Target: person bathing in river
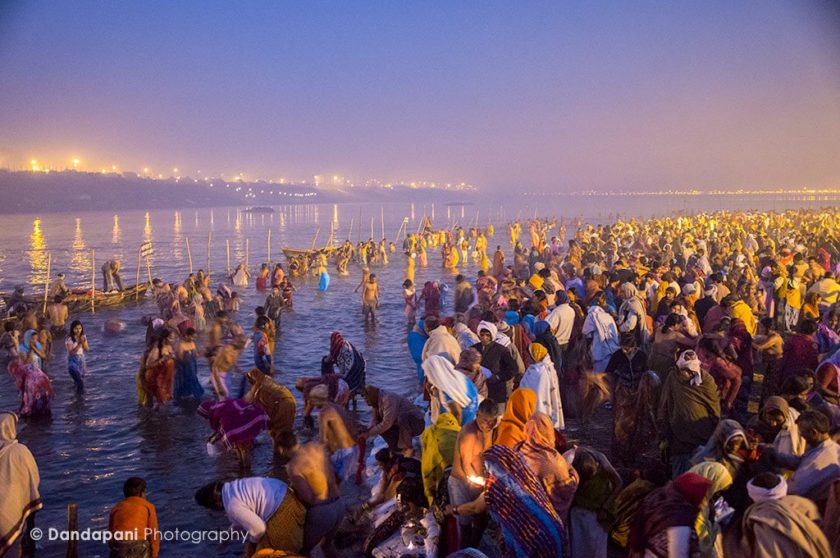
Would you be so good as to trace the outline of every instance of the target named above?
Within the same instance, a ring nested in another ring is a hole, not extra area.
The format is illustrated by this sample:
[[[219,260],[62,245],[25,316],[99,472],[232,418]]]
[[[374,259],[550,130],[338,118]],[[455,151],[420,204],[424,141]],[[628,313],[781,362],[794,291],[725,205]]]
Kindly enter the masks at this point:
[[[330,459],[339,483],[347,480],[355,474],[358,467],[359,448],[356,443],[357,426],[345,407],[329,401],[329,390],[326,384],[319,384],[310,390],[309,397],[314,408],[318,409],[320,442],[325,446],[330,455]]]
[[[82,325],[80,321],[76,320],[71,323],[70,332],[65,341],[65,346],[67,351],[68,363],[68,372],[74,382],[76,388],[76,392],[80,395],[84,393],[84,378],[87,373],[87,369],[85,357],[85,353],[89,352],[89,344]]]
[[[63,295],[56,295],[47,307],[47,314],[51,327],[51,331],[57,335],[63,335],[66,331],[65,324],[69,316],[69,312],[66,304],[63,303]]]
[[[272,371],[272,343],[270,337],[270,320],[265,316],[259,316],[256,320],[254,327],[253,345],[254,355],[254,366],[265,374],[271,375]]]
[[[363,288],[362,295],[362,304],[363,314],[365,318],[365,324],[369,321],[376,322],[376,317],[375,312],[379,307],[379,286],[376,277],[376,275],[371,273]]]
[[[240,263],[237,266],[234,272],[231,277],[231,280],[234,286],[243,288],[247,288],[250,278],[250,274],[248,270],[244,264]]]

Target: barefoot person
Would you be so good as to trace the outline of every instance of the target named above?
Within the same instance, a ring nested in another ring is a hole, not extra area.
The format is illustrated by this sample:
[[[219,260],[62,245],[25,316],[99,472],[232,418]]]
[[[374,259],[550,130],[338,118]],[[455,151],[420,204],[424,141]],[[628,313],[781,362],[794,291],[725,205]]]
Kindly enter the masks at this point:
[[[329,401],[329,391],[326,384],[320,384],[310,390],[309,397],[314,407],[319,411],[319,430],[320,440],[330,454],[330,460],[339,483],[347,480],[354,475],[358,466],[358,459],[359,449],[356,443],[356,426],[345,407]]]
[[[338,556],[332,542],[347,507],[340,496],[340,490],[325,447],[316,441],[300,446],[293,433],[288,433],[283,436],[281,444],[290,460],[286,466],[290,486],[299,499],[307,508],[302,551],[303,555],[309,555],[311,550],[320,545],[321,552],[328,558]]]

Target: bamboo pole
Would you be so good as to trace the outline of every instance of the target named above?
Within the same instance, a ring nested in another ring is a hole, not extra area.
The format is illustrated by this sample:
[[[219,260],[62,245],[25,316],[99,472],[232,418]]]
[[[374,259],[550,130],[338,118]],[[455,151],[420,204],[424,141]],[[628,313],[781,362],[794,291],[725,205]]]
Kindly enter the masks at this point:
[[[358,229],[357,234],[357,243],[361,241],[361,237],[362,217],[362,211],[361,206],[360,204],[359,211]]]
[[[351,239],[353,225],[354,219],[355,218],[351,217],[350,225],[348,231],[348,235],[347,240],[350,241]]]
[[[374,224],[374,217],[371,217],[370,224],[370,239],[373,240],[374,236],[373,228]]]
[[[192,258],[191,253],[189,238],[187,236],[186,239],[186,246],[188,255],[189,265],[189,273],[193,275],[193,262]]]
[[[247,271],[249,267],[249,238],[246,238],[246,266],[245,266]]]
[[[312,242],[310,250],[314,250],[315,246],[320,230],[320,225],[318,225],[314,236]]]
[[[136,273],[135,290],[135,300],[139,302],[139,291],[140,293],[139,282],[140,272],[142,264],[141,259],[141,255],[142,245],[138,250],[138,261]]]
[[[271,229],[269,226],[267,236],[267,262],[269,265],[270,268],[271,266],[272,261],[271,256]]]
[[[229,239],[226,239],[226,246],[227,266],[227,270],[229,276],[231,272],[230,259],[230,248]]]
[[[92,276],[91,301],[91,312],[95,314],[95,280],[96,276],[95,255],[95,248],[91,253]]]
[[[146,257],[147,279],[149,285],[153,284],[152,283],[152,277],[150,260],[150,256],[148,254]]]
[[[208,279],[210,276],[211,268],[211,247],[212,231],[208,231],[207,254],[207,273]]]
[[[381,206],[381,228],[382,238],[384,241],[385,237],[385,233],[384,216],[384,206]]]
[[[47,303],[48,299],[49,286],[51,274],[51,253],[48,253],[48,258],[47,275],[45,283],[45,287],[43,307],[43,313],[46,314]]]
[[[67,509],[67,533],[76,533],[78,529],[78,522],[77,505],[74,503],[69,503]],[[78,558],[77,537],[71,537],[68,538],[66,558]]]

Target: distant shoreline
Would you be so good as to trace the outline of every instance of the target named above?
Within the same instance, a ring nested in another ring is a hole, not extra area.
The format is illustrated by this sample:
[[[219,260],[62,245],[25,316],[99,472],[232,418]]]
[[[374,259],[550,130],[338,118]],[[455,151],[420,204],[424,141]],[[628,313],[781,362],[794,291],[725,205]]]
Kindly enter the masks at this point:
[[[308,184],[289,185],[264,182],[237,182],[218,179],[150,179],[131,174],[66,172],[16,172],[0,170],[0,214],[23,214],[44,212],[146,210],[181,208],[241,207],[293,205],[320,203],[340,203],[437,202],[470,205],[474,203],[475,193],[450,190],[412,188],[405,186],[395,186],[389,189],[359,188],[348,192],[320,189]]]

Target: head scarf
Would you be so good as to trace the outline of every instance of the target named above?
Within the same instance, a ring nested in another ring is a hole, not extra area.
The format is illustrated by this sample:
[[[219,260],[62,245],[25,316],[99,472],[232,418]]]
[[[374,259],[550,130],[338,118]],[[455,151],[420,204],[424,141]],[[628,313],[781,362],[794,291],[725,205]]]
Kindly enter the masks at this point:
[[[673,482],[674,489],[685,498],[688,503],[698,510],[702,502],[706,497],[713,484],[713,482],[694,472],[687,472],[675,478]]]
[[[457,371],[452,363],[445,357],[438,355],[432,355],[425,360],[422,364],[426,379],[435,387],[442,392],[462,408],[467,407],[471,402],[469,386],[470,381],[465,375]]]
[[[535,412],[528,420],[525,425],[524,431],[526,442],[532,445],[551,450],[555,449],[556,435],[551,420],[546,414],[539,412]]]
[[[772,488],[767,488],[759,487],[753,484],[753,478],[747,484],[747,491],[750,498],[754,502],[761,502],[771,500],[779,500],[787,495],[788,486],[785,480],[781,475],[777,475],[778,480],[778,484]]]
[[[524,428],[525,424],[536,409],[536,394],[533,390],[525,388],[516,388],[512,393],[497,431],[496,443],[511,448],[517,443],[525,439]]]
[[[562,521],[556,512],[542,484],[530,470],[520,455],[505,446],[495,445],[484,453],[485,465],[491,477],[485,494],[489,513],[502,529],[506,546],[513,556],[527,556],[531,558],[556,558],[560,549],[564,548]]]
[[[18,418],[17,414],[10,412],[2,412],[0,415],[0,450],[1,450],[17,442],[17,426]]]
[[[550,329],[550,323],[544,320],[540,320],[535,322],[534,328],[534,332],[535,336],[539,336]]]
[[[482,321],[478,323],[477,331],[479,334],[482,330],[486,330],[490,332],[492,338],[495,340],[498,332],[498,328],[492,323],[487,321]]]
[[[337,331],[333,331],[330,338],[330,356],[333,360],[337,360],[342,348],[344,347],[345,341],[341,333]]]
[[[690,381],[691,385],[700,385],[702,382],[701,363],[696,353],[692,350],[686,350],[681,353],[676,363],[679,369],[689,369],[694,374]]]
[[[624,300],[629,300],[633,298],[638,296],[638,291],[634,284],[626,282],[621,285],[620,290],[621,295]]]
[[[539,362],[543,360],[548,355],[548,351],[546,347],[540,343],[534,342],[529,345],[529,351],[531,356],[535,362]]]
[[[739,465],[743,460],[740,456],[726,453],[726,448],[729,442],[735,438],[739,437],[743,438],[745,445],[747,440],[746,434],[742,426],[737,421],[730,419],[724,419],[719,422],[712,435],[704,446],[699,449],[692,458],[692,462],[696,464],[705,461],[731,462],[735,465]]]

